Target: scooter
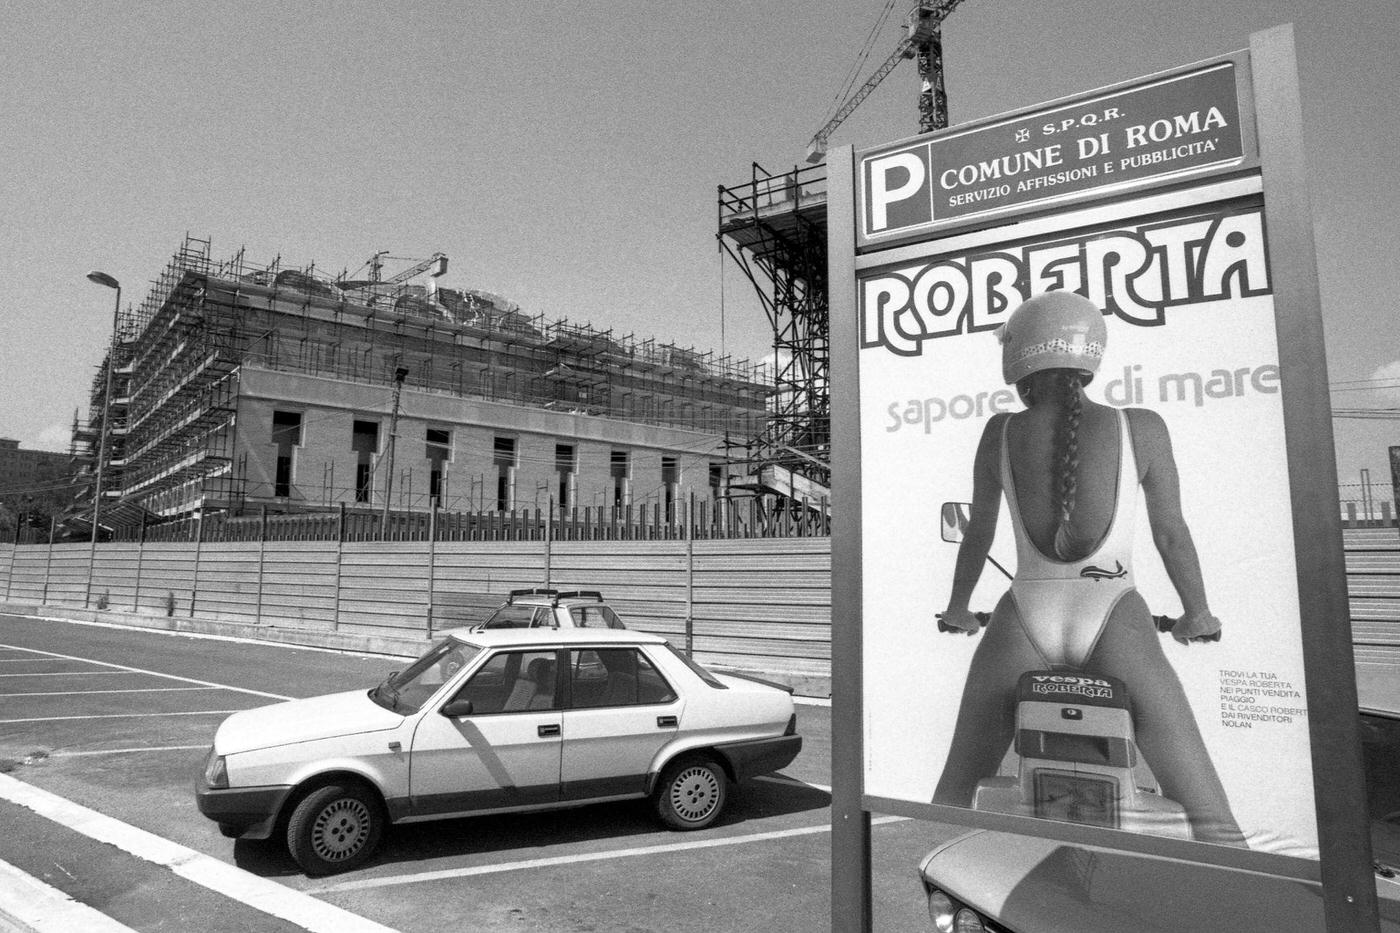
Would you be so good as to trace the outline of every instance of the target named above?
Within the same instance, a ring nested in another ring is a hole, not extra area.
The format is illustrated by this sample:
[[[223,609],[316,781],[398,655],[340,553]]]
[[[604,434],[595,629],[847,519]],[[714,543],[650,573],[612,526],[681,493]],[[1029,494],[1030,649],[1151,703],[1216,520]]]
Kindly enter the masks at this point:
[[[1092,676],[1073,669],[1043,669],[1024,672],[1017,681],[1015,740],[999,774],[979,780],[973,795],[973,809],[1086,824],[1190,840],[1193,835],[1183,806],[1161,794],[1160,785],[1138,751],[1130,697],[1126,683],[1111,676]],[[944,503],[942,540],[960,544],[967,521],[967,503]],[[1160,632],[1170,632],[1177,621],[1167,616],[1156,616],[1153,621]],[[1010,579],[1013,575],[990,556],[988,560]],[[990,613],[974,614],[983,627],[990,619]],[[956,631],[938,619],[940,632]]]

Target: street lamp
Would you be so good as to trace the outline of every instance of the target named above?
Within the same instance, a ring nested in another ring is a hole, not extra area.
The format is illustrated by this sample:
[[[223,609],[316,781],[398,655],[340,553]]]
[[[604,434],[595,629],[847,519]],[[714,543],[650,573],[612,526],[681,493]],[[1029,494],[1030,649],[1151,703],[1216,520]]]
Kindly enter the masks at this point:
[[[107,445],[112,406],[113,374],[116,363],[115,355],[121,292],[120,283],[113,277],[101,271],[90,271],[86,277],[92,282],[115,290],[116,294],[107,362],[104,407],[100,436],[96,456],[96,466],[91,543],[94,550],[98,537],[105,449]]]
[[[399,365],[394,372],[394,387],[392,397],[392,408],[388,455],[388,468],[385,486],[385,498],[381,520],[381,540],[386,536],[390,509],[390,498],[392,493],[394,462],[401,391],[405,380],[409,373],[409,368]]]

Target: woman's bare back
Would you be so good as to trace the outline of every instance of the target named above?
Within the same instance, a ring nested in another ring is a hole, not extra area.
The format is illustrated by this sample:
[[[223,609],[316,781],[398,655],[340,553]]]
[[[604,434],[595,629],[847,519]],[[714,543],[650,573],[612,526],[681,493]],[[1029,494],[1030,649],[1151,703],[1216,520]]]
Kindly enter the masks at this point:
[[[1066,417],[1063,407],[1048,401],[1011,416],[1005,434],[1020,517],[1032,542],[1045,557],[1055,558],[1054,544],[1062,507],[1062,438]],[[1085,399],[1075,436],[1075,466],[1070,524],[1077,551],[1070,559],[1086,557],[1109,530],[1116,513],[1120,444],[1128,439],[1120,437],[1119,411]]]

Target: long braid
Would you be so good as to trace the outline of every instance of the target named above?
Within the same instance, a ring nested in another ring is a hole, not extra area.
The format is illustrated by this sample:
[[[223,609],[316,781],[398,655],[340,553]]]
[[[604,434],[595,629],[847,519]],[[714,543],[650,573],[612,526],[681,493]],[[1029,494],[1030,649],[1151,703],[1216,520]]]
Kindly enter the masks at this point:
[[[1078,372],[1059,373],[1061,383],[1068,397],[1060,439],[1060,451],[1057,459],[1059,499],[1059,519],[1054,541],[1055,555],[1062,560],[1072,560],[1079,556],[1071,526],[1071,520],[1076,502],[1079,459],[1077,436],[1083,414],[1082,375]]]

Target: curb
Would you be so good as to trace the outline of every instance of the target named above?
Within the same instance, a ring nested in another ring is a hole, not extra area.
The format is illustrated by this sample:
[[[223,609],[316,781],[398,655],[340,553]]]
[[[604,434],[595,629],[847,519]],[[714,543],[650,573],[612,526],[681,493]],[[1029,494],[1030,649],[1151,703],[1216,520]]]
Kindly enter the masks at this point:
[[[38,619],[55,619],[175,633],[246,639],[276,644],[396,657],[417,657],[431,644],[431,636],[369,636],[277,625],[273,623],[246,623],[106,610],[98,610],[28,603],[0,602],[0,612]],[[831,694],[831,677],[790,672],[740,668],[707,662],[707,666],[719,672],[757,677],[791,688],[796,696],[829,700]]]

